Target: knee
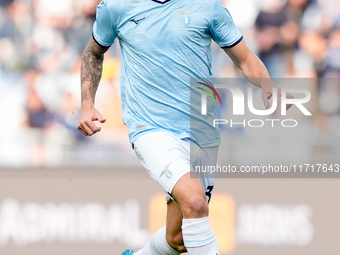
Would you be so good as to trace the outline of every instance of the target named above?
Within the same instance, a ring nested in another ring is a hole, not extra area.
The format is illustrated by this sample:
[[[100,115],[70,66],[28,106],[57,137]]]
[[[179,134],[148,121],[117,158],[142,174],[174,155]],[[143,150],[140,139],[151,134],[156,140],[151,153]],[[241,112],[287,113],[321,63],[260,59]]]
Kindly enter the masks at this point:
[[[178,252],[182,253],[187,252],[186,247],[184,245],[183,237],[182,232],[179,232],[175,234],[168,234],[166,235],[166,239],[170,247],[171,247]]]
[[[199,218],[203,217],[208,216],[209,212],[208,204],[207,200],[205,196],[195,195],[188,197],[181,205],[180,203],[183,212],[184,218]]]

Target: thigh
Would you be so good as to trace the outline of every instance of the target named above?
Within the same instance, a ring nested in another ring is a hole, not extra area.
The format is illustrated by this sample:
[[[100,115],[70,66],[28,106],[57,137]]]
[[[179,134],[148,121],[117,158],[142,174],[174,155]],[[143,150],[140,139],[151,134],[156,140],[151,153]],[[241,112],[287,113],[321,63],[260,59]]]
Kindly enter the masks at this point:
[[[173,189],[173,188],[180,178],[190,171],[190,147],[188,141],[184,141],[172,134],[167,132],[154,132],[152,133],[146,134],[139,138],[134,143],[134,149],[137,156],[152,178],[163,188],[166,193],[171,194]]]
[[[215,146],[215,147],[204,148],[200,149],[193,161],[192,163],[192,167],[194,171],[195,171],[197,165],[198,166],[202,169],[206,168],[204,167],[214,166],[216,167],[217,162],[218,150],[219,146]],[[212,191],[214,187],[215,177],[215,173],[211,173],[207,172],[195,172],[195,174],[195,176],[197,176],[201,183],[205,191],[205,194],[207,198],[208,202],[210,202]]]
[[[205,197],[209,204],[211,198],[212,192],[214,187],[215,175],[208,172],[195,172],[194,170],[196,166],[200,166],[201,168],[207,166],[216,166],[218,150],[218,146],[206,148],[201,148],[196,144],[194,142],[190,142],[190,164],[191,174],[187,173],[184,175],[177,181],[172,193],[171,194],[174,199],[182,206],[184,206],[191,203],[193,198],[196,196]],[[168,196],[167,194],[167,201],[169,201]]]

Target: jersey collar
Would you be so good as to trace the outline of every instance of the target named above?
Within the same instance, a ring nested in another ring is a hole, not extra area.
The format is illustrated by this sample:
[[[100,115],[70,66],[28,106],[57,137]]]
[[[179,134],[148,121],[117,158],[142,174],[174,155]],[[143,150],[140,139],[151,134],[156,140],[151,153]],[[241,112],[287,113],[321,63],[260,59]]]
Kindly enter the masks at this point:
[[[172,0],[150,0],[152,1],[160,4],[164,4]]]

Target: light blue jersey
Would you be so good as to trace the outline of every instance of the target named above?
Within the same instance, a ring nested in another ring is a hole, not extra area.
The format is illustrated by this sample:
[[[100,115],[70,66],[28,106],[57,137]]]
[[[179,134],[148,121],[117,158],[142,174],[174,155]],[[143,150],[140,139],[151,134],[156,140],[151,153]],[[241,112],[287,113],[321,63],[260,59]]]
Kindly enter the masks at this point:
[[[168,131],[182,139],[190,138],[203,148],[215,146],[220,144],[220,137],[218,128],[214,128],[212,124],[217,117],[213,100],[208,98],[208,115],[201,115],[200,110],[201,95],[203,91],[190,84],[190,78],[213,78],[211,63],[211,42],[212,38],[220,47],[232,47],[242,40],[242,35],[236,28],[229,13],[220,0],[167,0],[163,2],[155,0],[104,0],[97,6],[97,18],[93,28],[93,38],[102,46],[110,46],[117,36],[121,47],[121,83],[122,117],[128,128],[129,137],[132,144],[140,136],[149,132],[160,131]]]

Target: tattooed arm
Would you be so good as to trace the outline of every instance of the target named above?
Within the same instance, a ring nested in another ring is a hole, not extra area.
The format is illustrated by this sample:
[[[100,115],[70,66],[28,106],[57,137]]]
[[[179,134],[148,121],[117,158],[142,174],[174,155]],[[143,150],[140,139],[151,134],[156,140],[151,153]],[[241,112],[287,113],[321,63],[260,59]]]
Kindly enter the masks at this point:
[[[109,49],[106,47],[100,46],[92,37],[88,44],[83,53],[81,63],[81,117],[78,125],[78,129],[86,136],[90,136],[100,131],[102,129],[96,126],[92,121],[98,121],[103,124],[106,121],[99,112],[95,109],[94,105],[95,99],[95,95],[101,78],[102,72],[102,66],[104,58],[104,53]]]

